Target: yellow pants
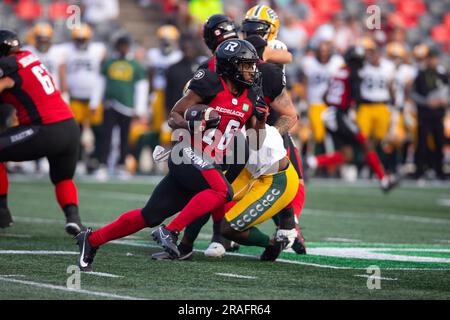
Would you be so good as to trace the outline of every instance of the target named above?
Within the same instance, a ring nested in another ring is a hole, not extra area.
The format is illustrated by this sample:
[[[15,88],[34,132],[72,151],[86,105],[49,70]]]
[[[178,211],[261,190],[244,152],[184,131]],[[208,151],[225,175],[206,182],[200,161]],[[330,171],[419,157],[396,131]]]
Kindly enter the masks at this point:
[[[73,99],[70,102],[70,107],[74,115],[75,120],[80,124],[84,124],[87,123],[94,126],[97,126],[101,124],[103,120],[103,106],[101,105],[95,109],[95,113],[91,113],[88,102]]]
[[[248,170],[244,169],[232,184],[234,195],[233,199],[236,203],[225,215],[225,219],[229,222],[232,228],[238,231],[243,231],[268,220],[290,204],[296,195],[299,184],[299,179],[294,167],[290,162],[288,168],[273,175],[263,175],[256,179],[252,177]]]
[[[156,90],[155,93],[155,98],[151,106],[152,110],[151,130],[155,132],[160,132],[161,128],[163,124],[166,119],[165,100],[165,94],[164,90]]]
[[[318,143],[322,143],[325,137],[326,131],[326,130],[325,126],[321,117],[322,112],[326,110],[327,106],[324,104],[311,104],[309,107],[308,112],[308,116],[310,121],[314,139],[314,141]]]
[[[387,135],[389,130],[390,122],[390,112],[388,106],[385,104],[380,104],[375,103],[371,104],[361,104],[357,112],[357,123],[363,135],[367,138],[373,138],[379,141],[383,140]]]

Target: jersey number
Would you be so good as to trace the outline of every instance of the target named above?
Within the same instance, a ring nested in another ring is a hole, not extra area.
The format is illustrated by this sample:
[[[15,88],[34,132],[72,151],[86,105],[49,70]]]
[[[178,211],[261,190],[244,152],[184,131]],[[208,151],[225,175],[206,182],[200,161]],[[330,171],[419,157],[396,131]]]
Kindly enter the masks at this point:
[[[52,81],[50,76],[46,73],[45,67],[41,64],[40,66],[34,66],[31,70],[41,84],[46,94],[49,95],[55,92],[55,88]]]
[[[239,122],[235,120],[230,120],[225,130],[220,138],[220,140],[216,148],[221,151],[225,150],[228,145],[231,141],[235,133],[240,127],[240,122]],[[213,138],[215,138],[218,129],[213,129],[208,132],[204,135],[203,140],[206,144],[211,145],[212,145],[214,141]]]

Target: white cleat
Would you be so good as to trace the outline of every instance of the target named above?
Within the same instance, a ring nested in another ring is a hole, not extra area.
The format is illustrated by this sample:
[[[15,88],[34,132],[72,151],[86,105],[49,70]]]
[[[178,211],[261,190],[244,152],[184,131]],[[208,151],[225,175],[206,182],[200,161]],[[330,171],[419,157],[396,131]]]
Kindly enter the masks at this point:
[[[212,242],[209,246],[204,252],[205,256],[210,257],[222,257],[224,256],[226,251],[224,247],[221,243],[216,242]]]

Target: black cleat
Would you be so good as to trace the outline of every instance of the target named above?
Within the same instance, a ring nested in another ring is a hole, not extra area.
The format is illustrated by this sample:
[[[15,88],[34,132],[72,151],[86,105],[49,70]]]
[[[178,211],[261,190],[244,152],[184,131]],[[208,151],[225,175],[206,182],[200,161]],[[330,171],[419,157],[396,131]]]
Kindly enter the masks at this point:
[[[159,228],[155,229],[152,233],[153,240],[163,247],[166,252],[174,259],[178,259],[181,255],[177,245],[178,237],[178,232],[174,232],[166,228],[165,225],[161,225]]]
[[[92,264],[98,248],[92,246],[88,239],[89,235],[92,233],[92,229],[88,228],[87,230],[79,233],[75,238],[79,246],[80,254],[78,261],[78,265],[81,271],[92,271]]]
[[[295,250],[293,251],[300,255],[302,254],[306,254],[307,253],[306,250],[305,241],[303,237],[300,229],[297,223],[296,225],[297,237],[292,245],[292,249]]]
[[[79,212],[71,212],[70,214],[66,214],[66,222],[65,229],[68,234],[73,236],[77,236],[80,232],[85,231],[88,229],[86,227],[82,225],[80,217],[78,213]]]
[[[191,260],[193,256],[193,248],[191,247],[186,246],[180,243],[178,246],[178,250],[180,251],[180,256],[176,259],[179,260]],[[174,259],[168,252],[164,251],[160,252],[154,253],[151,256],[153,260],[174,260]]]
[[[237,243],[233,241],[231,241],[229,245],[230,246],[225,247],[227,253],[228,252],[238,252],[240,248],[240,245]]]
[[[264,251],[260,257],[261,262],[262,261],[275,261],[286,247],[289,243],[289,239],[285,236],[273,239],[270,240],[270,244],[269,245]]]
[[[380,186],[382,190],[385,194],[389,193],[390,191],[399,185],[401,179],[399,178],[401,177],[394,176],[390,176],[386,175],[380,182]]]
[[[0,228],[5,228],[9,227],[13,225],[13,222],[11,214],[8,208],[0,208]]]

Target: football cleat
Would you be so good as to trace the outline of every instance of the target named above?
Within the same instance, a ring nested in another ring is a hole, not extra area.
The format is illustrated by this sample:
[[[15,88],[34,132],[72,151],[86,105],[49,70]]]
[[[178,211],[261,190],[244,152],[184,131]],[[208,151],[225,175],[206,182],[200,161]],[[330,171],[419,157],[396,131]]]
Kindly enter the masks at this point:
[[[237,243],[233,241],[231,241],[229,245],[229,246],[226,247],[226,252],[238,252],[240,248],[240,245]]]
[[[193,250],[194,249],[186,247],[181,244],[177,246],[180,252],[180,256],[176,259],[179,260],[191,260],[193,255]],[[174,259],[168,252],[164,251],[160,252],[154,253],[151,256],[153,260],[174,260]]]
[[[221,243],[217,242],[211,242],[208,248],[204,251],[205,256],[210,257],[216,257],[220,258],[224,256],[226,251],[224,246]]]
[[[270,240],[269,246],[267,247],[266,248],[260,257],[261,262],[262,261],[275,261],[279,256],[284,249],[285,249],[289,242],[288,238],[284,236],[280,236]]]
[[[283,236],[288,238],[289,242],[286,247],[285,249],[287,249],[291,248],[295,240],[298,236],[298,233],[296,229],[294,228],[292,229],[278,229],[276,233],[276,237],[283,237]]]
[[[8,208],[0,208],[0,228],[5,228],[9,227],[13,225],[13,222],[11,214]]]
[[[296,228],[297,236],[292,245],[292,249],[298,254],[304,254],[308,253],[306,251],[305,241],[303,237],[300,229],[297,223],[295,224]]]
[[[181,255],[177,245],[178,237],[179,233],[166,229],[165,225],[161,225],[161,226],[153,231],[151,235],[152,235],[153,240],[163,247],[166,252],[174,259],[178,259]]]
[[[380,182],[380,186],[384,193],[388,193],[389,192],[393,189],[398,186],[400,182],[400,178],[396,176],[390,176],[386,175]]]
[[[92,271],[92,265],[94,258],[96,254],[97,248],[92,246],[87,238],[92,234],[92,229],[88,228],[87,230],[79,233],[75,238],[79,247],[80,255],[78,261],[78,265],[81,271]]]

